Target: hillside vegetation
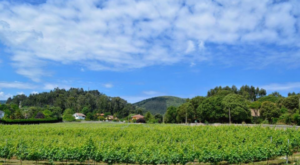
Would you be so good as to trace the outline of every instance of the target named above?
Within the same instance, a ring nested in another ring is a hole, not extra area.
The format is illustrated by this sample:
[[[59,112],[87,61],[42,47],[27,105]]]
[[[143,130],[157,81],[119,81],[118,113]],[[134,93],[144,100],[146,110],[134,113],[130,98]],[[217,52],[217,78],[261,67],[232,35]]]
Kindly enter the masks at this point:
[[[104,113],[107,115],[114,115],[120,118],[128,117],[127,116],[132,113],[138,113],[133,105],[129,103],[125,100],[119,97],[109,97],[102,93],[97,90],[92,90],[86,91],[81,88],[71,88],[68,90],[56,88],[49,92],[45,92],[37,94],[31,94],[28,96],[24,95],[17,95],[7,99],[6,105],[0,105],[0,110],[5,111],[5,118],[12,119],[35,118],[39,112],[50,118],[62,117],[66,120],[71,120],[72,116],[75,112],[79,112],[85,114],[87,120],[99,120],[99,115],[97,114]],[[21,108],[18,107],[21,102]]]
[[[167,108],[171,106],[178,107],[187,101],[186,100],[186,99],[181,98],[172,96],[162,96],[158,97],[155,97],[140,101],[140,102],[135,103],[133,104],[141,108],[142,108],[146,111],[148,111],[152,113],[153,114],[163,114],[166,112]]]
[[[5,104],[7,102],[4,100],[0,100],[0,104]]]

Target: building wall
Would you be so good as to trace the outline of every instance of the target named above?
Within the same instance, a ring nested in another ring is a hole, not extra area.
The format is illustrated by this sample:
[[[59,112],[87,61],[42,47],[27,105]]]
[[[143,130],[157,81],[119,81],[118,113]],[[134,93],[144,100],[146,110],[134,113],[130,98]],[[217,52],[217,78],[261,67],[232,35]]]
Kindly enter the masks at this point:
[[[3,118],[5,113],[4,112],[0,112],[0,119],[2,119]]]

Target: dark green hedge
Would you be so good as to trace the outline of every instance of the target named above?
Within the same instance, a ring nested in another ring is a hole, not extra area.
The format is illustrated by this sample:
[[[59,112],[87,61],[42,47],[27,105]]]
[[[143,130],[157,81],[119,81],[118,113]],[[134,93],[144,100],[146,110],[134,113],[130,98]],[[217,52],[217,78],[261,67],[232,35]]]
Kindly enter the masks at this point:
[[[5,124],[34,124],[49,123],[55,123],[62,122],[62,119],[60,118],[54,118],[52,119],[4,119],[0,120],[0,123]]]

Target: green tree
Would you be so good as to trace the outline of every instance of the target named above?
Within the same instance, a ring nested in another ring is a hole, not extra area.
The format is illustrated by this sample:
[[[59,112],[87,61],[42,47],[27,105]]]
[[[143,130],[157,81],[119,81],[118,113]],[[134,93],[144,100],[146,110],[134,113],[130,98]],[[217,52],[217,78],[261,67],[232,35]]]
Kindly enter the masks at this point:
[[[75,120],[74,115],[73,117],[74,111],[71,109],[67,109],[64,111],[63,118],[65,121],[74,121]]]
[[[53,113],[49,110],[48,111],[47,109],[42,112],[43,113],[45,118],[52,118],[53,117]]]
[[[94,117],[93,113],[89,112],[88,112],[86,116],[85,120],[89,121],[94,120]]]
[[[290,110],[292,110],[296,108],[297,110],[299,107],[299,96],[295,95],[291,96],[290,96],[284,99],[282,103],[282,105],[289,109]]]
[[[154,117],[157,122],[160,123],[163,121],[163,116],[161,114],[157,113],[157,115],[156,113]]]
[[[279,108],[277,108],[276,104],[272,102],[268,101],[264,101],[266,102],[263,102],[261,106],[260,113],[263,118],[264,119],[269,121],[270,122],[271,122],[273,118],[278,118],[280,116],[280,112]]]
[[[219,96],[213,96],[207,98],[202,102],[198,108],[199,113],[200,111],[200,116],[201,122],[205,122],[206,121],[211,123],[216,122],[220,122],[224,121],[225,114],[224,116],[224,114],[222,101],[223,97]]]
[[[167,111],[164,118],[164,122],[169,123],[176,123],[177,109],[175,106],[171,106],[167,108]]]
[[[194,113],[192,104],[189,102],[187,102],[181,105],[177,108],[177,112],[176,121],[179,123],[183,123],[187,122],[189,123],[194,122],[195,118],[194,118],[196,115]]]
[[[144,117],[144,119],[146,120],[147,124],[148,122],[151,123],[154,121],[154,117],[148,110],[148,113],[147,111]]]
[[[251,113],[249,109],[245,98],[240,95],[234,94],[230,94],[225,97],[224,98],[222,101],[223,107],[224,105],[225,118],[229,118],[229,122],[231,123],[231,121],[238,122],[247,121],[245,120],[250,119]]]

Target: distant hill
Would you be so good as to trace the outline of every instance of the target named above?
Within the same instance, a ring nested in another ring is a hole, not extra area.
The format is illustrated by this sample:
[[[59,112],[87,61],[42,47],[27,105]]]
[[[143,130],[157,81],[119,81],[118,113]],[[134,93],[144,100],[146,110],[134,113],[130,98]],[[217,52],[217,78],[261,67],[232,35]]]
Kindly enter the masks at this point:
[[[5,104],[6,102],[6,100],[0,100],[0,104]]]
[[[159,113],[160,114],[164,114],[169,106],[175,106],[177,107],[186,102],[186,99],[181,98],[177,97],[169,96],[161,96],[159,97],[155,97],[144,100],[141,101],[133,104],[134,105],[145,109],[145,111],[148,111],[152,113],[153,114]]]

